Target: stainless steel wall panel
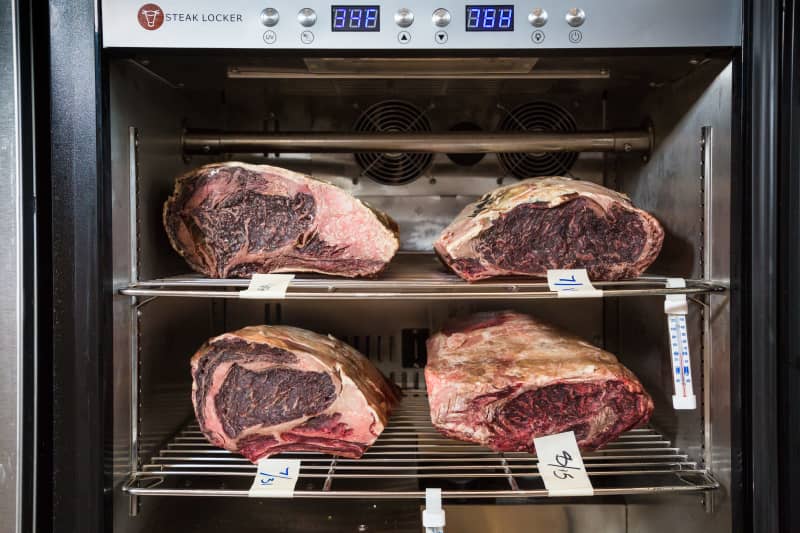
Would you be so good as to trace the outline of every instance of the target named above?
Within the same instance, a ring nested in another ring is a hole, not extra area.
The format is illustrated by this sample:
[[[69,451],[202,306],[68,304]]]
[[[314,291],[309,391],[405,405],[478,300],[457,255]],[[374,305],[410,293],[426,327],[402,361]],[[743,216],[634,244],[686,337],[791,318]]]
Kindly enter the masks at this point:
[[[643,101],[640,112],[649,110],[656,129],[656,149],[649,160],[639,168],[624,163],[618,167],[620,187],[640,206],[653,212],[666,227],[665,248],[653,268],[668,275],[687,277],[696,275],[723,282],[730,281],[730,252],[732,65],[720,69],[711,65],[675,82],[655,89],[650,97]],[[704,501],[689,498],[659,499],[659,506],[648,502],[630,506],[630,516],[637,529],[647,524],[648,532],[671,531],[679,522],[685,531],[721,532],[730,530],[731,430],[729,298],[727,293],[721,296],[711,295],[701,304],[690,302],[690,314],[687,318],[698,408],[693,411],[678,411],[671,408],[672,385],[665,321],[661,299],[620,302],[619,327],[622,359],[637,373],[653,395],[657,407],[652,421],[681,447],[708,466],[724,487]],[[685,509],[677,514],[665,511],[675,505]],[[660,519],[652,519],[655,513],[662,515]]]
[[[23,296],[22,291],[22,193],[21,126],[22,116],[20,88],[20,47],[17,23],[18,2],[13,1],[0,3],[0,76],[0,215],[3,245],[0,251],[0,361],[3,370],[0,374],[0,443],[0,526],[1,533],[22,533],[22,478],[23,474],[22,421],[23,395],[32,391],[24,391],[21,377],[23,360],[22,327]]]

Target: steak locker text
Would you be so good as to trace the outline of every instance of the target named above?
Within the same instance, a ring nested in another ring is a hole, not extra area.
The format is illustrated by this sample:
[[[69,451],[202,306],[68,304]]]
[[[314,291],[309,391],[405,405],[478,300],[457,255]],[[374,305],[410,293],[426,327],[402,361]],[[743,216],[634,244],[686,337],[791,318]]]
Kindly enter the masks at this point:
[[[236,23],[243,22],[243,15],[240,13],[165,13],[165,22],[201,22],[224,23]]]

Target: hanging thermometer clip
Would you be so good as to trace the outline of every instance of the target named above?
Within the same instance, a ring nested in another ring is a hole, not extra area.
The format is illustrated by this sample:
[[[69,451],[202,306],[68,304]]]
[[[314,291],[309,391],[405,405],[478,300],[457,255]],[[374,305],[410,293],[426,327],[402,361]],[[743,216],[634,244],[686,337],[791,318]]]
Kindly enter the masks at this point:
[[[688,312],[688,302],[685,294],[666,294],[664,305],[664,310],[667,317],[668,332],[670,344],[670,354],[672,370],[672,379],[674,384],[673,407],[677,410],[691,410],[696,409],[696,399],[693,388],[686,316]],[[668,278],[666,282],[666,288],[685,288],[686,284],[684,278]]]

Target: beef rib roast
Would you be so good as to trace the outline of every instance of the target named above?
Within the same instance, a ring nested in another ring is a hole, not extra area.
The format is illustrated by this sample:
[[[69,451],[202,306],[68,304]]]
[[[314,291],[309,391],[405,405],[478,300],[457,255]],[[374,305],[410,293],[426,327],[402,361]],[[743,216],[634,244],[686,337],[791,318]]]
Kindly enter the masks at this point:
[[[253,326],[212,338],[203,345],[191,360],[193,383],[192,397],[196,416],[203,433],[213,445],[240,453],[252,462],[285,451],[311,451],[358,459],[378,437],[386,426],[389,413],[399,400],[399,391],[359,352],[335,338],[288,326]]]
[[[533,438],[574,430],[579,447],[591,451],[602,446],[623,432],[648,420],[653,410],[652,400],[635,376],[609,353],[525,315],[504,311],[477,314],[448,326],[427,340],[428,361],[425,371],[432,423],[443,434],[458,439],[478,443],[498,451],[535,451]]]
[[[245,278],[257,273],[307,271],[351,277],[374,275],[384,269],[399,247],[397,225],[390,217],[369,207],[340,188],[298,173],[270,166],[231,162],[203,166],[177,178],[173,193],[163,207],[163,222],[172,245],[194,270],[213,278]]]
[[[639,276],[656,258],[661,248],[664,233],[658,221],[648,213],[633,206],[627,196],[593,183],[560,177],[545,177],[528,179],[490,192],[466,207],[443,232],[433,246],[444,263],[462,278],[471,281],[502,275],[518,275],[546,277],[548,269],[565,269],[586,268],[591,280],[615,280]]]

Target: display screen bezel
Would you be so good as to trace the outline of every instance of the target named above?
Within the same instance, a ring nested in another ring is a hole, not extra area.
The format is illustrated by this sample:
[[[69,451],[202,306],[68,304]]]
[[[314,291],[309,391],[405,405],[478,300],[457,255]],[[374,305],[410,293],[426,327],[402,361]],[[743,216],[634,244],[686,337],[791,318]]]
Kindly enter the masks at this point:
[[[364,32],[379,32],[381,25],[381,5],[331,5],[331,32],[355,32],[359,33]],[[337,18],[336,13],[336,9],[341,9],[346,10],[345,21],[350,20],[351,13],[355,10],[361,9],[359,10],[375,9],[377,13],[376,16],[377,23],[375,28],[367,28],[363,25],[357,28],[353,28],[349,26],[337,28],[336,23]]]
[[[515,5],[511,4],[484,4],[476,5],[465,5],[465,31],[470,32],[510,32],[514,30]],[[493,8],[497,10],[506,9],[511,9],[511,23],[509,28],[500,28],[499,26],[487,28],[485,27],[470,27],[469,23],[470,19],[470,9],[480,9],[483,11],[489,8]]]

